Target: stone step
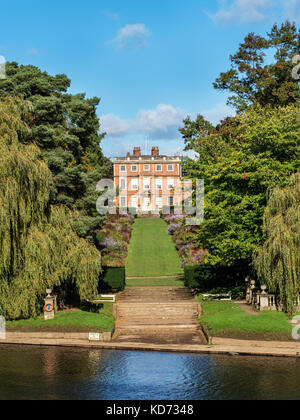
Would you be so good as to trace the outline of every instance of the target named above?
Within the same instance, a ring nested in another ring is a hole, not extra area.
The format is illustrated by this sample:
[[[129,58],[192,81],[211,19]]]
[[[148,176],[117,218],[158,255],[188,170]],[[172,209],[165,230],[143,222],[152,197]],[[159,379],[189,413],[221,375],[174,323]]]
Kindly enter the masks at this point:
[[[118,319],[117,323],[124,323],[134,325],[146,324],[149,325],[158,325],[168,323],[174,325],[197,325],[195,321],[196,321],[197,318],[189,317],[173,318],[175,317],[158,317],[154,319],[145,318],[123,317],[118,317]]]
[[[118,325],[161,325],[165,324],[174,325],[181,325],[182,323],[186,325],[190,324],[191,325],[196,325],[196,318],[180,318],[182,319],[166,318],[163,317],[150,320],[152,319],[143,318],[145,319],[134,318],[130,318],[130,319],[126,317],[127,318],[119,318],[117,322]]]
[[[200,306],[196,299],[189,289],[181,286],[167,286],[163,287],[139,287],[127,288],[117,296],[116,311],[117,318],[116,327],[116,341],[121,342],[131,339],[135,342],[188,343],[199,343],[203,342],[203,337],[197,322],[200,310]]]
[[[134,324],[132,325],[128,324],[126,326],[126,330],[139,331],[158,331],[163,332],[161,331],[167,332],[171,330],[173,330],[185,332],[186,330],[193,331],[197,330],[201,331],[201,328],[196,325],[193,323],[182,324],[178,323],[179,324],[159,324],[153,325],[149,324],[139,325]],[[123,330],[125,327],[123,328],[119,325],[115,328],[118,330]]]
[[[180,316],[175,314],[163,314],[163,313],[156,316],[152,316],[150,317],[146,315],[142,315],[138,314],[139,315],[131,314],[133,315],[123,314],[119,314],[121,313],[117,314],[119,320],[136,320],[138,321],[143,320],[147,320],[150,322],[155,322],[160,319],[167,319],[174,320],[174,323],[178,321],[188,320],[197,320],[198,318],[197,313],[181,315]]]
[[[149,300],[153,302],[166,302],[170,301],[174,302],[179,301],[188,301],[192,302],[195,301],[194,299],[189,296],[182,295],[178,296],[178,295],[174,296],[170,295],[169,296],[161,295],[157,296],[148,294],[150,295],[139,296],[131,295],[119,297],[117,298],[117,302],[125,302],[125,304],[127,300],[129,302],[136,301],[140,301],[142,302],[146,300],[148,301]]]
[[[170,314],[162,313],[155,316],[147,316],[147,314],[136,314],[118,313],[117,316],[119,320],[138,320],[136,321],[143,320],[147,320],[150,322],[155,322],[160,319],[169,319],[174,320],[174,322],[186,320],[197,320],[198,318],[198,314],[196,313],[188,314],[188,313],[181,315],[169,313]]]

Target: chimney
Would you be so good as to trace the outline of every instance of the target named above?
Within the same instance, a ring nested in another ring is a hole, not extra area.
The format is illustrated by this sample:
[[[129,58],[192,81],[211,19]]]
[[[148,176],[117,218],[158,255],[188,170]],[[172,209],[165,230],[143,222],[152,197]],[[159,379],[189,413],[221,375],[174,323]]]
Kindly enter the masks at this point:
[[[139,147],[135,147],[133,151],[133,155],[136,157],[140,157],[141,155],[141,148]]]
[[[157,147],[152,147],[152,156],[159,156],[159,148]]]

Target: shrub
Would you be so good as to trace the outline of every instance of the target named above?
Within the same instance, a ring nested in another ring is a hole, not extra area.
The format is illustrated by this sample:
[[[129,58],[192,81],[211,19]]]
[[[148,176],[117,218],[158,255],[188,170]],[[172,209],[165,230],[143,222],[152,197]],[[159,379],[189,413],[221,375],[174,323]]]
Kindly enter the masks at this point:
[[[167,232],[171,235],[172,235],[183,225],[180,223],[178,224],[170,224],[168,227]]]
[[[202,292],[207,292],[217,288],[224,288],[229,292],[230,290],[233,294],[233,297],[239,299],[244,289],[244,282],[246,269],[244,262],[240,262],[235,266],[228,267],[220,266],[214,266],[202,265],[194,266],[187,264],[184,267],[184,274],[185,286],[192,289],[196,289]]]
[[[217,287],[213,284],[212,277],[210,267],[204,266],[198,266],[184,265],[184,276],[185,286],[192,289],[197,289],[200,291],[206,291],[215,287]]]
[[[116,291],[120,291],[124,290],[126,280],[125,267],[103,267],[103,271],[101,275],[100,276],[99,287],[99,291],[101,292]]]
[[[96,237],[97,237],[98,243],[101,245],[105,239],[105,236],[103,232],[99,232]]]

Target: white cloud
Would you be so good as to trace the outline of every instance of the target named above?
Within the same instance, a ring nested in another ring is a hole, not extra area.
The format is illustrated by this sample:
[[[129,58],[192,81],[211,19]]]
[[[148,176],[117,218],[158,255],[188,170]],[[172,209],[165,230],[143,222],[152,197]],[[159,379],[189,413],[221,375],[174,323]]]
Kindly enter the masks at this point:
[[[215,14],[208,14],[216,23],[228,24],[235,21],[244,23],[245,22],[255,22],[263,20],[266,18],[265,12],[269,10],[274,4],[273,0],[235,0],[230,2],[229,4],[227,0],[221,0],[220,3],[221,3],[220,8]]]
[[[141,110],[138,115],[137,120],[137,124],[140,131],[145,133],[149,135],[153,138],[160,138],[173,139],[178,136],[178,129],[183,119],[187,116],[187,112],[179,108],[175,108],[171,105],[159,104],[155,109],[145,110]]]
[[[113,114],[108,114],[103,116],[102,116],[100,120],[101,124],[101,131],[106,132],[109,136],[116,137],[124,136],[128,134],[129,134],[132,129],[132,125],[129,121],[123,120],[117,116]]]
[[[134,24],[132,25],[127,25],[119,30],[118,34],[113,40],[109,41],[109,45],[110,44],[116,45],[117,49],[121,50],[127,47],[132,46],[139,48],[144,48],[146,45],[146,40],[151,35],[145,24]]]
[[[115,137],[123,137],[135,133],[141,135],[147,135],[154,139],[173,139],[179,136],[178,129],[183,119],[187,116],[187,112],[179,108],[176,108],[171,105],[160,104],[155,109],[143,110],[140,111],[134,120],[130,120],[122,119],[113,114],[109,114],[105,115],[100,118],[101,126],[102,131],[106,132],[108,136]]]
[[[140,110],[135,119],[123,119],[113,114],[103,115],[100,119],[102,132],[106,132],[108,137],[115,138],[122,138],[132,134],[140,136],[148,135],[151,139],[168,140],[173,140],[181,136],[178,130],[182,125],[182,122],[190,113],[180,108],[176,108],[171,105],[159,104],[156,108],[147,110]],[[222,119],[235,114],[232,108],[220,102],[214,108],[202,111],[201,114],[214,125],[218,124]],[[196,114],[190,114],[192,118],[196,118]]]
[[[180,108],[176,108],[172,105],[160,104],[155,109],[140,110],[134,119],[123,119],[113,114],[109,114],[105,115],[100,118],[101,126],[101,131],[108,133],[102,144],[104,152],[107,156],[123,156],[135,146],[144,146],[145,136],[148,136],[150,141],[149,145],[159,146],[162,153],[170,154],[178,152],[182,153],[184,146],[183,141],[179,132],[179,128],[183,126],[182,122],[189,113]],[[202,111],[201,113],[207,120],[216,125],[224,118],[234,115],[234,111],[225,104],[217,104],[214,108]],[[196,118],[196,114],[189,114],[193,120]]]

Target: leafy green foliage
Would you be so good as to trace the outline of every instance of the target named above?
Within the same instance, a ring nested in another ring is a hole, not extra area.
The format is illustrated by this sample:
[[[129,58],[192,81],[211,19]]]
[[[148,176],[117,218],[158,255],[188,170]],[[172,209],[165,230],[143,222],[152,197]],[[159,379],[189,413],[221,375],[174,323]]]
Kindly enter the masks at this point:
[[[185,265],[184,270],[184,280],[185,286],[191,289],[195,289],[201,292],[218,293],[217,289],[223,289],[222,293],[225,292],[227,293],[232,290],[242,287],[244,288],[244,266],[240,263],[230,267],[219,266],[215,267],[211,265]]]
[[[29,130],[22,120],[23,113],[27,108],[25,103],[8,98],[0,101],[0,313],[8,319],[35,317],[40,313],[42,301],[46,288],[60,287],[64,285],[75,284],[77,292],[81,299],[85,299],[94,294],[97,286],[100,269],[100,255],[96,248],[87,241],[78,237],[74,229],[76,215],[63,206],[51,206],[50,202],[53,179],[51,172],[41,158],[42,154],[38,147],[32,144],[24,144],[18,141],[24,134],[29,135]]]
[[[201,129],[198,136],[194,133],[191,139],[192,149],[200,155],[197,159],[188,161],[187,168],[190,177],[195,180],[202,177],[205,181],[205,220],[195,235],[200,248],[208,249],[210,253],[210,263],[231,265],[239,261],[247,260],[251,262],[252,254],[263,241],[262,221],[267,199],[267,191],[277,185],[284,185],[289,176],[299,168],[300,122],[300,108],[295,105],[280,108],[262,107],[256,104],[243,114],[227,120],[204,136]],[[187,133],[184,127],[181,131],[184,135]],[[188,145],[189,138],[185,137]]]
[[[23,117],[32,130],[26,136],[20,135],[21,142],[34,141],[42,151],[42,155],[53,175],[54,182],[52,188],[51,204],[63,204],[81,211],[76,224],[77,233],[84,237],[93,237],[93,229],[100,227],[104,219],[96,212],[96,203],[97,199],[96,184],[100,179],[111,177],[112,165],[103,155],[99,145],[104,135],[99,135],[99,121],[96,114],[96,108],[99,103],[99,98],[86,99],[84,94],[74,95],[67,93],[71,81],[64,75],[51,76],[45,72],[41,72],[38,68],[30,65],[25,66],[14,63],[7,63],[7,80],[0,80],[0,96],[20,96],[31,103],[33,107]]]
[[[99,289],[102,291],[120,291],[124,290],[125,286],[126,276],[125,271],[125,267],[103,267],[103,272],[100,279],[99,285]]]

